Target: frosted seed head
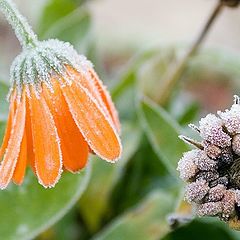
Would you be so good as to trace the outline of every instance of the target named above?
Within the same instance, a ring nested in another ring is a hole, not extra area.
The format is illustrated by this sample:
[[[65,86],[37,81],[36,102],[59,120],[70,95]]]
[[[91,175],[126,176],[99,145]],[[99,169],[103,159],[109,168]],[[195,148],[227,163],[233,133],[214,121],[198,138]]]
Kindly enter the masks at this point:
[[[51,89],[51,77],[59,78],[67,79],[66,70],[66,66],[69,66],[73,68],[77,71],[82,74],[87,74],[88,70],[92,68],[92,64],[83,56],[78,54],[74,49],[69,43],[62,42],[58,40],[48,40],[46,41],[38,42],[36,47],[32,48],[28,48],[24,49],[20,55],[16,57],[11,67],[10,75],[10,79],[13,87],[17,88],[19,94],[21,94],[24,85],[30,86],[31,85],[35,86],[36,90],[41,92],[41,84],[44,83]]]
[[[198,154],[198,150],[193,150],[185,153],[178,163],[178,165],[177,169],[180,173],[180,178],[186,181],[190,179],[195,176],[198,171],[196,164],[194,163],[194,159],[196,158]]]
[[[209,192],[207,199],[207,201],[212,202],[216,202],[221,200],[224,196],[226,189],[227,188],[223,185],[221,184],[218,184],[218,185],[210,189]]]
[[[232,148],[235,154],[236,154],[240,156],[240,134],[236,134],[238,135],[233,136],[232,143]]]
[[[224,147],[232,145],[231,144],[231,138],[228,134],[223,131],[223,124],[222,120],[213,114],[208,114],[206,117],[201,119],[199,123],[200,135],[203,139],[211,143],[220,147]]]
[[[204,150],[209,157],[213,159],[217,159],[221,154],[221,149],[217,146],[213,144],[209,143],[205,141],[204,144]]]
[[[217,162],[211,159],[207,156],[206,152],[202,151],[198,151],[198,154],[196,158],[195,159],[195,163],[197,166],[199,170],[207,171],[214,170],[216,168],[217,164]]]
[[[197,203],[201,202],[201,201],[205,196],[208,192],[209,191],[209,187],[207,182],[203,180],[199,180],[199,181],[194,182],[187,185],[185,193],[185,198],[189,203],[193,202]]]
[[[207,203],[201,204],[197,206],[197,210],[196,211],[198,216],[215,216],[221,213],[222,211],[222,206],[221,202],[209,202]]]

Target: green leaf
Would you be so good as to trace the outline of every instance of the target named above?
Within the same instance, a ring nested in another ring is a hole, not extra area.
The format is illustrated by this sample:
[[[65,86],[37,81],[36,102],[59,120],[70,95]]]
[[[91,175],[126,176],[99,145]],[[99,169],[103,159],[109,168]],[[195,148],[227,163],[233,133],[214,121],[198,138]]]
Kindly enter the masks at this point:
[[[48,0],[46,5],[40,18],[39,27],[39,31],[40,36],[43,36],[46,31],[54,24],[59,20],[64,17],[71,13],[73,11],[84,2],[86,1],[82,0]]]
[[[93,232],[98,229],[102,220],[103,216],[108,208],[109,201],[110,195],[114,186],[122,174],[125,166],[128,161],[138,148],[141,137],[141,132],[138,126],[131,125],[127,124],[128,125],[123,125],[123,132],[122,136],[123,148],[123,154],[121,158],[115,165],[111,165],[104,161],[97,158],[93,159],[92,176],[89,184],[87,189],[80,200],[80,210],[83,217],[88,226],[89,230]]]
[[[145,98],[140,102],[139,111],[139,118],[151,143],[154,149],[159,157],[170,171],[175,175],[176,171],[177,163],[181,157],[183,152],[189,150],[188,146],[182,141],[178,137],[181,133],[181,129],[175,121],[168,114],[164,109],[154,103],[150,100]]]
[[[166,218],[167,214],[172,210],[173,206],[173,198],[166,193],[161,191],[157,191],[152,193],[145,199],[135,208],[129,211],[121,216],[115,220],[101,232],[97,236],[92,239],[95,240],[119,240],[126,239],[149,240],[157,240],[161,237],[168,233],[169,227]]]
[[[89,165],[85,170],[81,171],[77,176],[70,173],[64,173],[56,187],[51,189],[44,189],[37,181],[36,177],[29,171],[23,185],[21,186],[11,185],[5,190],[0,192],[0,211],[1,215],[0,222],[0,233],[1,239],[18,240],[23,240],[35,238],[40,233],[48,228],[64,216],[79,198],[85,189],[89,179],[90,167]]]
[[[238,239],[233,236],[228,229],[221,224],[217,224],[212,222],[202,222],[198,220],[197,221],[195,220],[189,224],[177,229],[174,231],[170,233],[165,237],[164,236],[163,240],[193,240],[191,239],[198,240],[203,240],[201,239],[207,240],[211,240],[215,239],[220,240],[234,240]]]
[[[64,41],[69,42],[75,46],[84,40],[87,36],[90,30],[91,24],[91,18],[90,14],[88,10],[82,7],[73,11],[69,14],[61,18],[57,21],[47,30],[43,36],[43,38],[47,39],[50,38],[56,38]]]
[[[153,49],[146,51],[142,51],[138,53],[131,59],[123,70],[118,82],[117,83],[112,89],[111,91],[113,99],[115,100],[119,97],[125,92],[127,88],[132,87],[135,83],[137,76],[136,76],[138,71],[141,67],[144,62],[148,61],[148,59],[152,57],[156,54],[156,50],[154,49]]]

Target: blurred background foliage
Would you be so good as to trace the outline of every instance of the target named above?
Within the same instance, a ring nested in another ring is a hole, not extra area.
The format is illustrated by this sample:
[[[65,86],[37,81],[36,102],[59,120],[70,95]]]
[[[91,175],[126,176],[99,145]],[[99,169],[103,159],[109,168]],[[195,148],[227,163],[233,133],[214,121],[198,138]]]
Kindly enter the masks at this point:
[[[185,48],[178,45],[157,47],[146,49],[138,48],[128,48],[124,50],[102,54],[95,39],[94,24],[87,0],[45,0],[37,13],[37,19],[35,23],[35,29],[39,35],[40,39],[55,38],[71,42],[78,51],[86,55],[94,64],[96,69],[110,91],[119,111],[122,125],[122,138],[124,149],[122,157],[117,164],[112,165],[94,157],[90,159],[88,167],[78,175],[64,174],[56,188],[45,190],[38,184],[30,171],[22,187],[11,186],[5,191],[0,192],[0,238],[4,239],[69,240],[86,239],[99,240],[182,240],[202,239],[235,240],[240,239],[240,233],[230,230],[225,224],[213,219],[204,218],[192,220],[191,210],[187,204],[182,201],[182,195],[183,183],[177,178],[176,165],[183,152],[189,149],[177,136],[182,133],[195,134],[188,130],[187,125],[191,122],[195,122],[206,112],[225,108],[232,100],[232,95],[240,91],[240,56],[220,50],[204,49],[189,61],[183,73],[164,106],[160,106],[159,101],[163,82],[171,68],[177,65]],[[0,91],[1,110],[0,117],[0,136],[3,136],[8,109],[6,98],[9,84],[6,75],[6,68],[1,72]],[[11,56],[1,56],[0,61],[4,67],[11,60]],[[2,29],[10,28],[3,20],[1,24]],[[8,40],[11,45],[15,40]],[[15,43],[16,49],[17,53],[18,47]]]

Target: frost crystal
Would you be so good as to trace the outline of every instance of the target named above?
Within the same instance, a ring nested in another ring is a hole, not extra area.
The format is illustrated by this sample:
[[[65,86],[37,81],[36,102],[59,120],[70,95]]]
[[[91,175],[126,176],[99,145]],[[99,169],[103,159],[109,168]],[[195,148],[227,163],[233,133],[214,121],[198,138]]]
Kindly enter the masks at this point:
[[[231,108],[230,110],[227,110],[224,112],[219,111],[218,114],[221,118],[222,119],[225,126],[229,133],[232,134],[240,133],[240,105],[238,104],[234,104]]]
[[[215,145],[213,144],[211,144],[207,142],[205,142],[204,146],[204,150],[209,157],[213,159],[217,159],[221,154],[221,149]]]
[[[198,155],[198,150],[191,150],[193,151],[186,152],[182,158],[178,163],[178,167],[177,169],[180,173],[180,178],[187,181],[188,180],[194,176],[195,176],[198,170],[196,165],[194,162],[195,159]]]
[[[223,147],[230,146],[231,144],[231,138],[228,134],[223,131],[223,123],[221,119],[212,114],[208,114],[206,117],[201,119],[199,123],[200,125],[199,127],[200,131],[200,135],[204,140],[209,141],[209,142],[218,146]]]
[[[41,84],[44,83],[51,89],[51,80],[50,82],[52,76],[60,76],[56,78],[60,81],[63,79],[67,82],[69,77],[66,72],[66,66],[69,66],[73,68],[78,71],[78,72],[87,76],[89,68],[92,68],[92,64],[87,60],[85,56],[79,55],[69,43],[62,42],[58,40],[46,40],[48,41],[38,42],[36,47],[24,49],[22,53],[15,59],[11,67],[10,78],[12,85],[17,87],[19,94],[22,90],[24,85],[33,85],[37,91],[37,92],[41,91]]]
[[[200,180],[189,184],[186,189],[185,194],[185,199],[189,202],[200,202],[205,196],[208,193],[209,189],[208,184],[207,182],[203,180]]]
[[[238,134],[234,136],[232,140],[232,148],[234,152],[235,153],[240,156],[240,134]]]
[[[224,185],[220,184],[218,184],[218,185],[214,187],[209,190],[208,201],[211,202],[215,202],[220,201],[223,197],[225,193],[226,187]]]
[[[195,159],[195,163],[197,166],[199,170],[208,171],[212,170],[216,167],[217,163],[217,162],[209,158],[205,152],[200,150],[195,150],[199,152],[198,153]]]
[[[205,203],[198,206],[197,209],[197,213],[199,216],[203,216],[207,215],[210,216],[214,216],[222,212],[222,203],[220,202],[208,202],[210,203]]]
[[[188,183],[185,193],[185,198],[189,203],[193,203],[196,208],[196,213],[200,216],[217,216],[222,220],[230,223],[240,219],[240,134],[240,98],[235,96],[235,100],[233,105],[230,110],[226,110],[223,112],[218,112],[219,117],[213,114],[209,114],[199,122],[199,128],[192,124],[190,127],[197,131],[203,139],[203,141],[199,143],[187,137],[180,137],[187,143],[197,148],[197,149],[186,153],[180,161],[178,168],[180,175],[191,176],[191,178],[184,178]],[[198,169],[193,172],[193,166]]]

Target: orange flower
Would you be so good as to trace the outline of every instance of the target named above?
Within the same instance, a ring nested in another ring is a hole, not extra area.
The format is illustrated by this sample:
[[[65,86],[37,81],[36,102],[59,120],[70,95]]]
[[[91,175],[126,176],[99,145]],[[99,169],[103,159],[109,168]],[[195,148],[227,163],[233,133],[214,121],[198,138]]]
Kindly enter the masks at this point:
[[[26,168],[29,164],[37,176],[39,183],[46,187],[52,187],[58,182],[63,168],[74,173],[79,171],[86,165],[89,153],[92,152],[110,162],[116,161],[121,156],[121,144],[119,139],[120,125],[115,108],[110,96],[90,64],[83,56],[79,56],[69,44],[54,40],[39,43],[37,47],[26,49],[17,57],[12,66],[11,72],[12,88],[10,95],[10,107],[6,130],[0,152],[1,163],[0,168],[0,189],[6,188],[11,181],[19,185],[23,182]]]

